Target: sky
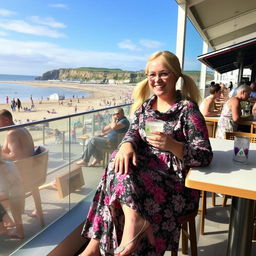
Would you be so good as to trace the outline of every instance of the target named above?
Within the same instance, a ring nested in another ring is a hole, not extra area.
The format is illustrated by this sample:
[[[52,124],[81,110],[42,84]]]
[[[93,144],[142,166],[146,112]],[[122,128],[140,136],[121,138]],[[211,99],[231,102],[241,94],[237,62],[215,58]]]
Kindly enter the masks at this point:
[[[116,68],[131,71],[136,71],[144,69],[148,56],[157,50],[168,50],[175,53],[176,47],[177,19],[177,5],[175,0],[9,0],[1,2],[0,11],[0,74],[41,75],[47,71],[62,68],[91,67]],[[200,70],[200,62],[195,59],[202,51],[202,41],[192,25],[187,23],[185,62],[185,70]]]

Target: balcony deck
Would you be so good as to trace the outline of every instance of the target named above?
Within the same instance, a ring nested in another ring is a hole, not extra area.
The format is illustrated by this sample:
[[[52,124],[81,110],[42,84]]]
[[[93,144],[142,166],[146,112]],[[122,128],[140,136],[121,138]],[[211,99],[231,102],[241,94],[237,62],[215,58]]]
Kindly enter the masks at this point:
[[[199,225],[200,213],[197,217],[196,225],[198,244],[198,256],[220,256],[225,255],[228,235],[228,227],[231,201],[229,198],[227,207],[222,207],[222,198],[216,195],[216,206],[212,207],[211,203],[210,192],[207,199],[207,214],[205,222],[205,235],[199,235]],[[63,215],[69,209],[69,201],[68,196],[62,199],[58,197],[58,195],[56,191],[52,189],[41,190],[42,203],[46,225],[50,224],[57,218]],[[26,238],[22,241],[14,239],[10,239],[5,236],[0,236],[0,256],[5,256],[10,254],[14,249],[18,247],[24,242],[28,240],[41,230],[38,220],[36,218],[32,218],[24,214],[23,217]],[[90,168],[83,168],[83,173],[85,182],[85,186],[81,189],[71,194],[71,200],[73,206],[82,199],[84,195],[88,195],[92,193],[100,178],[103,170],[102,167],[92,167]],[[26,211],[25,213],[33,209],[33,200],[30,198],[26,198]],[[252,241],[252,251],[251,256],[256,254],[256,241]],[[164,256],[170,256],[170,252],[166,252]],[[49,176],[49,181],[53,179],[53,177]],[[180,251],[178,255],[183,255]]]

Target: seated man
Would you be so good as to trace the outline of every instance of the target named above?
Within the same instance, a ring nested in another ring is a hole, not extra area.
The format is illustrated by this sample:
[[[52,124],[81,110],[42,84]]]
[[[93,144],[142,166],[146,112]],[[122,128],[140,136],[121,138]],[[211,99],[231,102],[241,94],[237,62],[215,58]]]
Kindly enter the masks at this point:
[[[77,164],[83,166],[88,166],[88,164],[91,157],[92,156],[95,158],[91,164],[89,166],[94,166],[98,163],[103,159],[103,154],[102,150],[108,144],[109,144],[114,147],[116,147],[118,142],[118,134],[120,133],[124,133],[128,130],[129,126],[129,122],[127,118],[124,116],[124,112],[122,108],[117,108],[119,109],[116,109],[114,114],[113,114],[111,123],[103,128],[102,130],[102,134],[96,137],[97,136],[90,137],[86,146],[85,152],[84,152],[81,160],[76,163]]]
[[[210,87],[210,95],[204,99],[200,105],[200,110],[203,115],[207,117],[210,116],[216,116],[220,114],[220,110],[217,110],[215,106],[215,100],[220,97],[221,91],[221,86],[218,84],[216,83]]]
[[[11,160],[13,161],[22,159],[33,155],[34,153],[34,144],[32,136],[26,128],[15,128],[17,129],[12,129],[8,130],[2,149],[1,155],[2,159],[7,160]],[[1,110],[0,111],[0,127],[2,127],[14,125],[12,114],[7,110],[3,109]]]
[[[34,143],[31,135],[26,128],[18,128],[14,129],[8,129],[3,146],[0,152],[1,159],[6,160],[13,161],[18,160],[32,156],[34,153]],[[5,174],[2,173],[2,177],[0,180],[0,198],[8,197],[7,183],[9,184],[11,181],[14,185],[15,181],[12,181],[12,179],[16,178],[9,173]],[[7,109],[2,109],[0,112],[0,127],[10,126],[14,125],[12,115]],[[24,235],[22,230],[17,227],[17,231],[19,238],[23,238]]]

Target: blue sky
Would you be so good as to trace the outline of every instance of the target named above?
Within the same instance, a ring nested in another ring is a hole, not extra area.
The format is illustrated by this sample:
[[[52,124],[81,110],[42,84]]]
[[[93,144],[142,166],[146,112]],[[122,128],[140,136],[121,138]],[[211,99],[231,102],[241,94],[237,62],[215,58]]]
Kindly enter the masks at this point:
[[[168,50],[175,52],[176,47],[177,19],[177,3],[173,0],[55,0],[9,0],[1,2],[0,11],[0,74],[40,75],[49,70],[61,68],[90,67],[120,68],[124,70],[139,70],[144,69],[147,57],[152,53],[158,50]],[[185,59],[185,70],[191,70],[200,69],[200,63],[195,59],[202,52],[202,42],[192,25],[188,22]]]

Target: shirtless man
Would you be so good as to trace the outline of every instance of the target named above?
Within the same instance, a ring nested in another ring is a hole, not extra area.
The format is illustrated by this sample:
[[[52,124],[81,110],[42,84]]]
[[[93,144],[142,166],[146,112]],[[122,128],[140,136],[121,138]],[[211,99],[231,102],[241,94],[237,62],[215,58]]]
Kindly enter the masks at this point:
[[[34,153],[34,144],[32,136],[26,128],[19,128],[15,129],[12,129],[8,131],[3,145],[1,155],[3,160],[11,160],[13,161],[22,159],[33,155]],[[1,110],[0,111],[0,127],[2,127],[14,125],[12,114],[7,110],[3,109]]]
[[[0,152],[1,159],[6,160],[13,161],[18,160],[32,156],[34,153],[34,144],[33,139],[31,135],[26,128],[17,128],[8,130],[2,148]],[[12,115],[7,109],[2,109],[0,112],[0,127],[10,126],[14,125]],[[4,193],[6,186],[5,182],[2,178],[0,181],[0,198],[7,197]],[[5,174],[5,177],[8,182],[13,185],[17,182],[16,177],[11,177],[12,175]],[[17,237],[22,238],[24,237],[24,232],[22,227],[16,227],[17,231]]]

